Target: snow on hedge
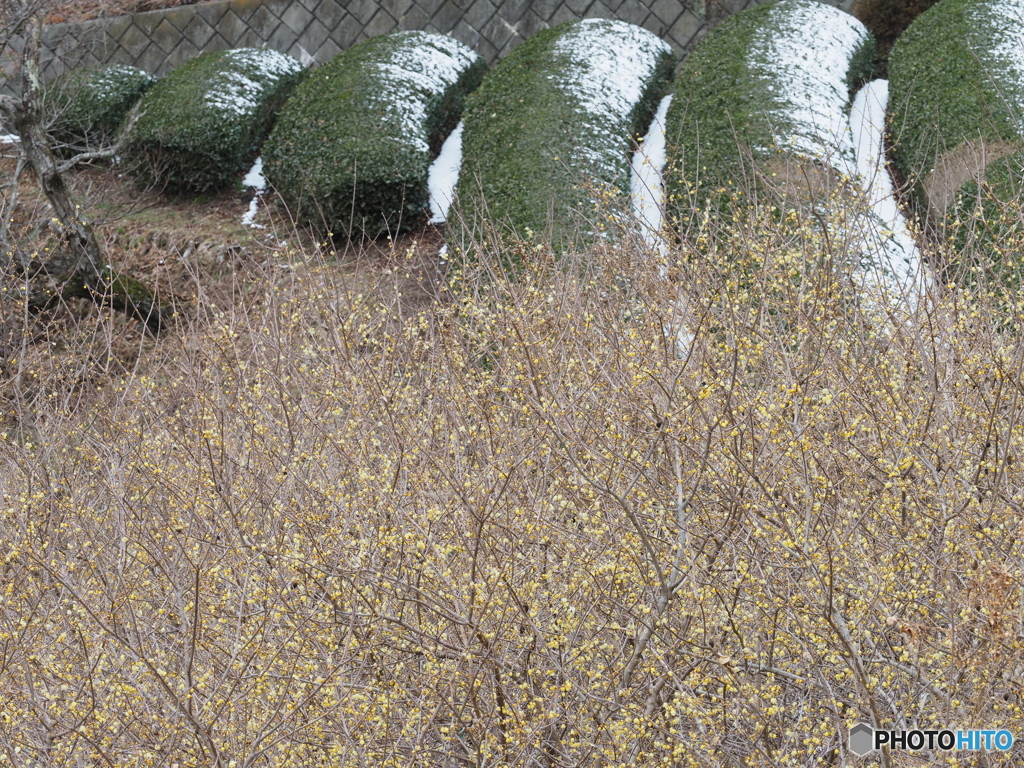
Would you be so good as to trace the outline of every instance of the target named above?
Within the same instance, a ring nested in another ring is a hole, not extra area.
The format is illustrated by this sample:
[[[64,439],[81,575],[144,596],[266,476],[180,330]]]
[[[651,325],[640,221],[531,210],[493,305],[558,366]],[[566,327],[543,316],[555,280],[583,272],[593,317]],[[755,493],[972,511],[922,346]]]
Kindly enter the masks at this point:
[[[519,237],[548,236],[560,252],[584,244],[629,210],[630,158],[636,139],[643,133],[670,80],[674,62],[670,47],[648,31],[624,22],[592,19],[568,23],[538,33],[499,62],[467,104],[463,142],[463,167],[460,173],[455,203],[458,213],[453,240],[462,247],[490,225]]]
[[[141,115],[131,132],[124,154],[132,169],[145,180],[164,185],[170,190],[199,192],[224,186],[246,167],[272,124],[278,110],[304,71],[302,65],[291,56],[271,50],[244,48],[206,53],[176,69],[147,92],[139,104]]]
[[[749,50],[748,61],[752,69],[756,69],[769,93],[771,104],[768,115],[773,124],[772,143],[793,154],[828,164],[850,177],[856,164],[847,122],[850,86],[850,70],[859,57],[864,61],[864,51],[873,49],[873,42],[869,32],[857,19],[832,7],[807,0],[786,0],[770,7],[765,23],[756,31]]]
[[[983,64],[1006,100],[1019,135],[1023,133],[1022,122],[1024,118],[1024,0],[1003,0],[979,5],[970,10],[970,21],[976,33],[981,32],[989,42],[989,47],[979,54]]]
[[[247,117],[254,115],[259,108],[265,92],[282,79],[293,78],[302,71],[300,62],[290,56],[273,50],[248,48],[229,51],[221,58],[222,67],[212,73],[207,82],[207,92],[204,99],[206,106],[215,110],[220,110],[230,117],[238,116]]]
[[[548,78],[556,82],[576,104],[577,113],[589,120],[613,128],[626,126],[634,118],[653,77],[657,77],[664,62],[671,58],[670,47],[642,28],[627,23],[590,19],[570,25],[555,41],[552,51],[554,58],[565,63],[560,71],[547,74]],[[609,152],[606,147],[582,142],[579,149],[590,166],[604,177],[614,177],[622,172],[621,153]]]
[[[895,44],[889,60],[892,134],[897,138],[893,156],[902,173],[911,181],[916,197],[931,220],[962,246],[971,230],[984,242],[1008,245],[1011,238],[1024,239],[1017,217],[1005,207],[1019,197],[1024,166],[1024,0],[945,0],[918,17]],[[988,248],[993,272],[1011,271],[1019,277],[1024,268],[1005,259],[1005,247]]]
[[[423,32],[400,32],[370,39],[347,50],[311,74],[290,99],[263,151],[267,179],[302,218],[334,232],[366,231],[372,235],[409,229],[419,224],[430,208],[428,174],[431,161],[460,117],[465,96],[479,84],[487,65],[476,53],[450,37]]]
[[[44,108],[51,122],[49,130],[59,150],[65,153],[100,148],[112,140],[130,109],[148,88],[157,82],[156,78],[139,69],[124,65],[113,65],[94,69],[71,70],[47,85],[44,95]]]

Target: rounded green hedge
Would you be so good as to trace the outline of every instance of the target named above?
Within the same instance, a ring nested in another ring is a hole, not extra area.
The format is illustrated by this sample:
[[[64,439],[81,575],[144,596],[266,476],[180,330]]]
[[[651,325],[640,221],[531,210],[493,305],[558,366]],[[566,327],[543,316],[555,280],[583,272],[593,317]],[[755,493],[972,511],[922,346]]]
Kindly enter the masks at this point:
[[[992,286],[1006,286],[1017,292],[1024,282],[1024,221],[1022,217],[1022,202],[1024,198],[1024,151],[1019,151],[988,163],[981,178],[970,181],[959,188],[953,205],[943,218],[942,225],[945,235],[951,239],[957,253],[972,252],[972,262],[946,264],[946,280],[959,280],[968,284],[978,284],[980,275],[984,275],[982,281]],[[980,254],[983,258],[981,264],[974,261]]]
[[[666,117],[667,166],[666,195],[668,211],[678,221],[707,206],[730,205],[757,189],[762,172],[773,162],[802,161],[836,176],[838,183],[855,175],[854,147],[848,129],[848,111],[853,89],[870,74],[874,53],[874,38],[857,19],[833,7],[809,0],[781,0],[752,8],[732,16],[704,37],[683,65],[675,83],[672,103]]]
[[[448,218],[449,241],[463,250],[492,227],[520,238],[547,236],[559,253],[579,247],[602,233],[609,215],[624,220],[630,215],[629,188],[631,154],[669,85],[675,61],[668,45],[646,30],[620,21],[584,20],[554,27],[536,34],[496,65],[467,103],[463,133],[462,164],[453,208]]]
[[[127,140],[123,155],[130,169],[146,182],[163,185],[170,192],[201,192],[225,186],[251,159],[272,124],[277,112],[305,70],[293,57],[271,50],[243,48],[207,53],[176,69],[145,93],[138,106],[141,113]]]
[[[895,44],[889,59],[891,133],[895,141],[894,161],[913,187],[914,195],[931,224],[960,247],[972,233],[986,243],[994,261],[987,266],[1006,277],[1009,269],[1019,273],[1022,267],[1000,253],[1009,237],[1020,241],[1024,228],[1005,204],[1020,199],[1019,165],[1024,147],[1024,0],[944,0],[917,18]]]
[[[892,133],[895,139],[894,158],[902,173],[917,182],[925,180],[939,158],[969,140],[1021,141],[1022,109],[1024,102],[1024,3],[1020,0],[944,0],[918,17],[897,41],[889,58]]]
[[[130,109],[148,88],[157,82],[157,78],[136,68],[123,65],[113,65],[109,67],[69,71],[48,84],[44,93],[44,109],[50,122],[48,129],[57,149],[63,154],[97,150],[109,145]]]
[[[486,62],[467,47],[446,36],[409,30],[373,38],[350,48],[314,72],[294,91],[264,147],[262,154],[266,178],[300,218],[334,233],[365,232],[370,235],[408,230],[419,224],[429,209],[428,174],[430,162],[461,115],[465,96],[478,85],[486,68]]]

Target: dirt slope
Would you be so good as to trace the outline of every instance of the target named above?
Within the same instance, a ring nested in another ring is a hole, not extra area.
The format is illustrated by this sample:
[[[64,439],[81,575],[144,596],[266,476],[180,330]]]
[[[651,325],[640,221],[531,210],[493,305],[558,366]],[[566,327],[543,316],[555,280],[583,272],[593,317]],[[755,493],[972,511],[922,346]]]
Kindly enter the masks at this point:
[[[58,0],[50,4],[50,9],[47,15],[47,23],[79,22],[102,17],[114,16],[138,12],[148,11],[206,2],[211,0]]]

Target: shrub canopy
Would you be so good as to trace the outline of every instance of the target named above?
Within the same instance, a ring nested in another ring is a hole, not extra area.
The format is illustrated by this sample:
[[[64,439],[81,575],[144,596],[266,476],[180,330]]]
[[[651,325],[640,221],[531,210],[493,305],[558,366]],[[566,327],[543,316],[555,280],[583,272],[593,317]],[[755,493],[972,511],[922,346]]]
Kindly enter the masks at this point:
[[[270,50],[243,48],[207,53],[176,69],[145,94],[139,106],[142,112],[129,137],[124,155],[134,172],[145,181],[158,183],[175,192],[200,192],[225,186],[251,160],[286,98],[303,73],[302,65],[291,56]]]
[[[891,301],[916,303],[923,281],[919,251],[896,208],[884,205],[887,198],[875,180],[885,104],[872,112],[879,116],[868,131],[864,124],[865,104],[878,101],[878,88],[867,94],[859,110],[856,143],[850,117],[851,95],[872,70],[874,38],[857,19],[833,7],[809,0],[780,0],[735,15],[706,36],[685,63],[677,79],[666,121],[668,154],[666,186],[667,215],[680,234],[693,227],[706,229],[712,219],[731,222],[746,208],[766,207],[797,230],[803,220],[821,229],[828,246],[817,267],[835,276],[872,306],[888,307]]]
[[[49,132],[61,152],[101,149],[110,142],[120,127],[129,110],[147,89],[157,82],[157,78],[136,68],[123,65],[112,65],[107,67],[71,70],[47,85],[44,97],[45,109],[51,122]]]
[[[456,242],[481,234],[487,224],[520,237],[547,234],[559,252],[587,242],[608,224],[600,219],[610,209],[615,215],[629,215],[630,156],[671,80],[674,60],[669,46],[642,28],[619,21],[585,20],[558,26],[538,33],[499,63],[467,102],[463,140],[463,160],[453,213],[448,219]],[[580,220],[589,222],[577,232]]]
[[[409,30],[374,38],[348,49],[311,74],[290,99],[263,150],[264,170],[268,180],[301,218],[334,232],[364,231],[370,235],[407,230],[419,224],[429,208],[428,173],[430,162],[461,115],[464,97],[479,84],[487,64],[469,48],[446,36]]]
[[[893,155],[902,173],[918,182],[923,181],[942,157],[968,141],[995,141],[1022,142],[1021,121],[1024,105],[1024,0],[945,0],[918,17],[894,45],[889,64],[893,135],[897,139]]]
[[[1020,196],[1020,167],[1024,143],[1024,0],[944,0],[919,17],[895,44],[889,61],[892,133],[896,141],[893,154],[898,167],[913,186],[914,195],[930,222],[962,249],[970,235],[988,242],[989,270],[1019,283],[1020,259],[1012,253],[1024,242],[1024,226],[1005,205]]]
[[[782,0],[735,14],[706,36],[684,63],[675,84],[673,101],[666,118],[669,176],[665,187],[671,209],[690,210],[694,201],[700,206],[727,202],[755,186],[757,173],[771,162],[791,158],[810,162],[811,166],[851,178],[855,172],[854,150],[847,123],[850,97],[853,90],[870,72],[874,49],[872,36],[859,21],[835,8],[810,0]],[[796,186],[807,186],[797,178]]]

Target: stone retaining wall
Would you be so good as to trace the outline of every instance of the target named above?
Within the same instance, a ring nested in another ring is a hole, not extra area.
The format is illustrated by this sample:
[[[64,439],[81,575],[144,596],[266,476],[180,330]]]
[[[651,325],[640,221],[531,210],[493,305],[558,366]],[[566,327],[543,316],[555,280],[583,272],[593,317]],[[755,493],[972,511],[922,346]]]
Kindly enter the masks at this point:
[[[678,55],[687,52],[711,24],[759,0],[465,0],[223,0],[73,24],[50,25],[43,31],[43,79],[54,77],[68,67],[115,63],[130,64],[160,76],[205,51],[247,46],[265,47],[288,53],[308,64],[321,64],[355,42],[398,29],[426,30],[452,35],[492,62],[538,31],[564,21],[593,17],[619,19],[645,27],[670,43]],[[844,8],[851,0],[822,0]]]

